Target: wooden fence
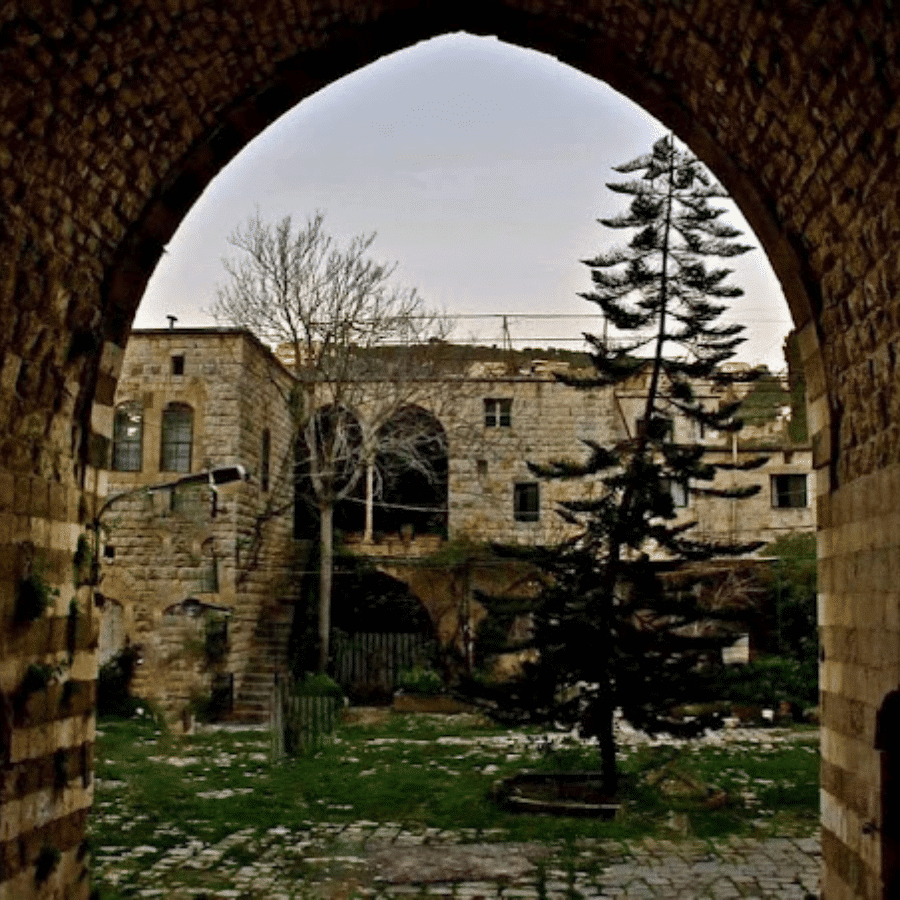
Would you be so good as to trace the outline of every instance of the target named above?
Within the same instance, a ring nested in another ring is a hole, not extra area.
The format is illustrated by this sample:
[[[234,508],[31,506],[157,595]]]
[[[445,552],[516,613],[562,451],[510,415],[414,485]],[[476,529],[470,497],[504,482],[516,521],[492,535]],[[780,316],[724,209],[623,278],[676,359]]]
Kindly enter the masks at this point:
[[[419,665],[427,664],[433,657],[435,646],[434,639],[420,633],[398,632],[375,633],[369,632],[348,633],[337,631],[334,636],[335,679],[354,699],[392,696],[397,687],[397,679],[401,671]]]
[[[342,705],[341,698],[331,695],[297,694],[296,686],[292,679],[277,679],[274,686],[271,710],[271,734],[273,759],[277,761],[287,756],[295,756],[301,752],[314,749],[324,744],[334,730],[339,710]]]

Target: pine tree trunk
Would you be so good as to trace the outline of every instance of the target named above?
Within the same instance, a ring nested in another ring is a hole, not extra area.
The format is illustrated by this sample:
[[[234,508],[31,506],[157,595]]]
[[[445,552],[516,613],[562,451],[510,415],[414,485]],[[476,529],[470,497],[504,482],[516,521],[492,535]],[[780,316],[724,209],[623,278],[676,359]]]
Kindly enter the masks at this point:
[[[320,509],[320,562],[319,585],[318,630],[319,641],[318,672],[325,673],[330,655],[330,630],[334,551],[333,542],[333,505],[328,504]]]
[[[667,183],[666,209],[664,219],[660,290],[660,303],[659,320],[652,371],[645,404],[643,433],[637,436],[637,445],[630,465],[643,458],[649,453],[651,420],[655,412],[660,379],[662,356],[665,344],[669,291],[668,279],[670,235],[672,220],[672,199],[674,188],[674,169],[670,162]],[[601,770],[604,788],[612,797],[616,794],[618,783],[614,718],[619,687],[615,672],[607,671],[604,682],[611,687],[607,698],[600,703],[594,726],[601,757]],[[619,523],[612,531],[606,566],[606,594],[603,607],[606,618],[604,637],[610,637],[611,613],[618,581],[623,542],[620,530],[622,521],[630,519],[637,479],[633,475],[629,478],[619,506]],[[607,645],[604,649],[604,658],[610,661],[613,648]],[[616,690],[611,689],[613,684],[617,685]]]
[[[608,794],[610,798],[615,798],[618,789],[617,752],[614,729],[614,716],[615,710],[613,704],[604,701],[599,712],[597,726],[597,738],[601,761],[601,774],[604,791]]]

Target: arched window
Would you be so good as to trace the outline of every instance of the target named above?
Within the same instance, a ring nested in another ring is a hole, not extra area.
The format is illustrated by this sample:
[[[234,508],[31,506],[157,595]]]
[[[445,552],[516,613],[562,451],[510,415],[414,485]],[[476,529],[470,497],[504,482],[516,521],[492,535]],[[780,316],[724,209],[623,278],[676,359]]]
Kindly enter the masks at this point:
[[[113,471],[136,472],[141,471],[142,466],[143,409],[141,404],[136,402],[126,402],[117,406],[114,417],[112,467]]]
[[[193,410],[189,405],[181,403],[169,403],[163,411],[162,420],[160,471],[188,473],[191,469],[193,420]]]
[[[261,490],[265,492],[269,491],[270,469],[271,437],[269,428],[263,430],[261,440],[261,444],[259,474]]]
[[[377,453],[372,488],[372,524],[376,531],[395,532],[411,525],[413,533],[446,535],[448,502],[448,441],[444,427],[432,413],[415,404],[399,408],[377,432]]]

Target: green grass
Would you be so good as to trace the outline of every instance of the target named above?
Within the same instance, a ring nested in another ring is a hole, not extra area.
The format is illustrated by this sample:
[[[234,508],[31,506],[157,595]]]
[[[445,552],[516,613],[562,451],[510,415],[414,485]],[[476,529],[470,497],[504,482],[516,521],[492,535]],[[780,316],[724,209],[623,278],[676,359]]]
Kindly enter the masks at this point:
[[[355,822],[394,823],[410,831],[436,829],[466,832],[473,839],[554,842],[572,859],[583,839],[634,840],[649,836],[804,835],[814,834],[818,816],[818,765],[817,732],[795,729],[789,743],[646,747],[621,753],[624,808],[614,822],[515,814],[499,809],[487,796],[494,781],[528,767],[589,768],[598,765],[593,753],[574,746],[547,753],[538,734],[507,731],[474,716],[450,717],[389,714],[380,724],[341,724],[333,743],[311,754],[275,764],[269,758],[269,734],[261,730],[176,736],[158,732],[150,721],[103,720],[98,724],[96,801],[91,830],[101,870],[109,873],[115,859],[143,852],[134,879],[169,849],[195,842],[208,847],[239,831],[249,835],[224,851],[218,868],[231,873],[257,859],[255,842],[280,829],[296,838],[327,822],[339,826]],[[130,881],[114,887],[125,897],[137,884]],[[289,862],[302,878],[303,855]],[[103,899],[119,900],[111,884]],[[198,893],[205,883],[198,873]]]

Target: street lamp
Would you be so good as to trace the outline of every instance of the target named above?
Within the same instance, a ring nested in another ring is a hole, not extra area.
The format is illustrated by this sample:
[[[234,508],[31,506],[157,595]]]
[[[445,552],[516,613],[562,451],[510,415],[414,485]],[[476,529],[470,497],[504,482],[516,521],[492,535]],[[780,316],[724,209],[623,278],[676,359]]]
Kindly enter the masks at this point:
[[[250,482],[250,476],[244,466],[238,464],[210,469],[187,475],[169,482],[152,485],[145,485],[115,494],[107,498],[97,511],[90,526],[94,531],[94,555],[92,571],[92,584],[96,586],[99,582],[99,559],[100,529],[102,517],[114,503],[124,499],[142,494],[151,494],[193,484],[207,484],[215,497],[220,486],[240,481]]]

